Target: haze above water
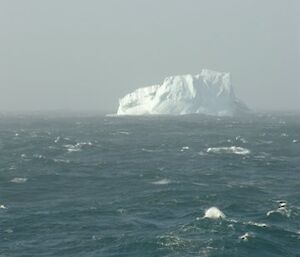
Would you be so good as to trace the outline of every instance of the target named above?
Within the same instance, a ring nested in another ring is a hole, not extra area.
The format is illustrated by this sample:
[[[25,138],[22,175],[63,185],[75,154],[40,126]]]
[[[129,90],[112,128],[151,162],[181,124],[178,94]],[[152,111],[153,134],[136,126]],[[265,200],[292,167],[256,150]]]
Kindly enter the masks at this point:
[[[0,1],[0,71],[0,110],[85,110],[116,111],[119,97],[139,87],[159,83],[168,75],[192,73],[199,73],[202,68],[232,72],[233,82],[237,95],[254,110],[300,110],[300,81],[299,77],[300,65],[300,45],[299,41],[300,27],[300,4],[299,0],[280,1],[264,0],[242,1],[236,0],[216,1],[194,1],[190,0],[144,1],[133,0],[123,1],[46,1],[29,0],[25,1]]]

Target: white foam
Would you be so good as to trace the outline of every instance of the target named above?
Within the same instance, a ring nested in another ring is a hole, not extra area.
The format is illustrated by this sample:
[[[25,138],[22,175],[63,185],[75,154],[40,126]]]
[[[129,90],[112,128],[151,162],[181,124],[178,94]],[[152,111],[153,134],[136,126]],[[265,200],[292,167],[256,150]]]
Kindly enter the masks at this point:
[[[67,144],[63,146],[68,149],[66,150],[69,152],[76,152],[81,151],[80,147],[76,144],[76,145]]]
[[[224,213],[216,207],[210,207],[210,208],[206,210],[203,218],[216,219],[222,219],[226,217]]]
[[[247,232],[248,233],[246,233],[243,235],[239,237],[239,239],[244,241],[248,241],[251,236],[252,238],[252,235],[251,234]]]
[[[201,151],[197,153],[201,156],[206,156],[208,154],[205,152]]]
[[[129,135],[130,135],[130,132],[126,131],[119,131],[118,134]]]
[[[153,152],[159,152],[162,150],[156,150],[144,148],[140,149],[144,152],[152,153]]]
[[[61,137],[59,136],[53,141],[56,143],[58,143],[60,141]]]
[[[260,227],[268,227],[268,225],[264,223],[260,223],[249,221],[247,224]]]
[[[39,159],[46,159],[46,157],[42,155],[36,154],[34,154],[33,157]]]
[[[189,150],[189,146],[183,146],[180,151],[182,152],[188,150]]]
[[[89,141],[87,142],[80,142],[75,145],[79,147],[87,145],[89,146],[92,146],[93,144],[93,143]]]
[[[10,181],[10,182],[15,183],[23,183],[27,182],[28,179],[26,178],[16,177],[11,180]]]
[[[173,249],[174,248],[178,248],[183,246],[186,245],[186,241],[182,238],[177,235],[169,234],[171,235],[165,235],[158,237],[160,242],[159,243],[161,246]]]
[[[92,146],[93,144],[93,143],[89,141],[90,142],[81,142],[74,144],[76,145],[68,144],[63,145],[63,147],[67,148],[67,151],[70,152],[76,152],[81,151],[83,146]]]
[[[290,210],[285,207],[279,207],[278,209],[272,210],[267,212],[267,216],[272,216],[270,215],[276,214],[276,213],[289,218],[291,214],[291,210]]]
[[[245,144],[249,142],[244,138],[240,136],[238,136],[234,139],[236,139],[236,141],[240,141]]]
[[[278,208],[274,210],[268,211],[266,215],[268,216],[268,217],[273,215],[275,214],[279,214],[281,215],[289,218],[291,215],[291,211],[292,210],[288,209],[287,202],[280,200],[278,201],[277,201],[279,206]]]
[[[0,209],[6,209],[8,208],[4,205],[0,205]]]
[[[171,180],[167,179],[163,179],[153,182],[152,183],[152,184],[157,185],[166,185],[171,183]]]
[[[232,146],[230,147],[212,147],[207,149],[207,153],[227,154],[247,155],[251,153],[251,151],[249,149],[241,147],[236,146]]]
[[[70,160],[66,159],[53,159],[54,162],[59,163],[70,163]]]

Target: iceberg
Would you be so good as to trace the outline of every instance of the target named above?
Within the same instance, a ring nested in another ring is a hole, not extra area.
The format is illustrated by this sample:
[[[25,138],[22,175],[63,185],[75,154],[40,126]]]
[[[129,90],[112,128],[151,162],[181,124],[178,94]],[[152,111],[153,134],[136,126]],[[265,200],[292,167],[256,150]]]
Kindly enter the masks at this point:
[[[116,115],[174,115],[197,114],[202,114],[218,116],[232,116],[240,113],[244,113],[249,111],[248,107],[238,98],[235,95],[231,82],[231,77],[230,73],[220,72],[204,69],[201,73],[196,75],[187,75],[171,76],[166,78],[161,85],[156,85],[140,88],[126,95],[119,100],[119,107]]]

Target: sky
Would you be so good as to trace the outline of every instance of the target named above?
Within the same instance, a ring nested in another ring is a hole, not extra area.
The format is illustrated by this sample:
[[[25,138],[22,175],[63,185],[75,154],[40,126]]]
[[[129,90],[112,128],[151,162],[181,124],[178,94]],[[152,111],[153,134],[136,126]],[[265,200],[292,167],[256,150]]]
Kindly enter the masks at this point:
[[[200,73],[203,68],[231,72],[236,94],[253,110],[300,110],[300,0],[243,0],[80,0],[0,0],[0,111],[86,110],[115,112],[118,106],[118,99],[137,88],[160,83],[168,75],[193,74]]]

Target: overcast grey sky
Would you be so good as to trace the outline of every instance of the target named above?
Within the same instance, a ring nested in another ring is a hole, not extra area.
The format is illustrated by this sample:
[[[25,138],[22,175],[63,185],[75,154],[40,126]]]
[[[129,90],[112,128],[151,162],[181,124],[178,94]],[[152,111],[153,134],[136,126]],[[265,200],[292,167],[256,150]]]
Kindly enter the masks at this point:
[[[0,110],[55,110],[60,109],[83,110],[117,110],[118,98],[136,88],[162,82],[165,76],[190,73],[195,74],[200,72],[202,68],[231,72],[236,94],[254,109],[300,109],[300,0],[146,0],[0,0]]]

